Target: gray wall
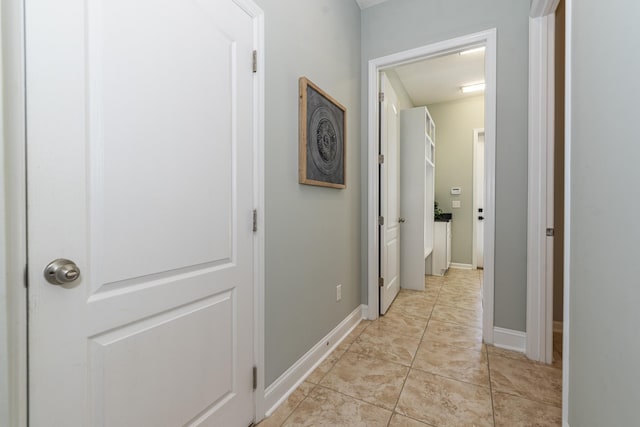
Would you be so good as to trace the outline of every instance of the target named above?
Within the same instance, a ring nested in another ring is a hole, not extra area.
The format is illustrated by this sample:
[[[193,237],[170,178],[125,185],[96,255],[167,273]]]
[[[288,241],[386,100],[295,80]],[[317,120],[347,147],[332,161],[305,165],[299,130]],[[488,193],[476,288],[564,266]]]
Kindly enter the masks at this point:
[[[2,103],[0,103],[0,140],[1,144],[0,155],[0,250],[0,425],[5,426],[9,426],[9,381],[8,370],[9,366],[8,315],[9,311],[7,294],[8,288],[8,282],[6,272],[6,239],[5,228],[6,224],[5,220],[6,216],[5,203],[5,186],[4,133]],[[0,86],[0,101],[2,98],[2,89]],[[0,75],[0,83],[3,77]],[[2,69],[0,64],[0,73]]]
[[[638,196],[640,147],[638,132],[638,98],[640,94],[640,58],[637,53],[640,36],[640,3],[623,1],[574,0],[572,17],[573,32],[566,35],[572,39],[571,93],[572,113],[566,125],[571,127],[570,216],[570,285],[569,422],[571,426],[637,426],[639,421],[638,406],[640,399],[640,341],[639,337],[640,313],[640,280],[637,266],[640,240],[640,200]]]
[[[336,0],[305,1],[291,0],[257,0],[265,12],[266,62],[266,195],[266,316],[265,381],[268,386],[358,306],[361,300],[360,197],[361,188],[360,161],[360,10],[354,1]],[[347,108],[347,188],[343,190],[302,185],[298,184],[298,79],[305,75]],[[342,300],[336,303],[336,286],[342,283]]]
[[[524,331],[526,324],[526,273],[527,169],[528,51],[528,22],[529,2],[521,0],[392,0],[362,11],[362,63],[363,89],[367,84],[366,64],[371,59],[444,40],[492,28],[497,28],[497,129],[496,190],[495,288],[495,326]],[[366,115],[363,115],[363,132],[366,131]],[[363,103],[367,92],[363,90]],[[362,286],[366,293],[366,282]]]
[[[435,198],[443,212],[453,212],[452,229],[452,262],[472,265],[473,238],[473,222],[475,217],[473,207],[473,129],[478,128],[484,128],[484,96],[476,96],[456,101],[434,104],[427,106],[436,126],[435,187]],[[450,187],[461,187],[461,195],[450,195]],[[457,200],[461,202],[461,208],[452,208],[452,200]]]

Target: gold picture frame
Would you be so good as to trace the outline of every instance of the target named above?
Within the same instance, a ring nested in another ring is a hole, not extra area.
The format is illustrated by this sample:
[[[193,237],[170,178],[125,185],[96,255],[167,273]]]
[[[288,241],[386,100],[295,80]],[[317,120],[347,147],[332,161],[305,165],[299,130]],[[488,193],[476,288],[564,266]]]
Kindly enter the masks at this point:
[[[342,189],[346,188],[346,108],[304,76],[299,78],[299,183],[302,184]]]

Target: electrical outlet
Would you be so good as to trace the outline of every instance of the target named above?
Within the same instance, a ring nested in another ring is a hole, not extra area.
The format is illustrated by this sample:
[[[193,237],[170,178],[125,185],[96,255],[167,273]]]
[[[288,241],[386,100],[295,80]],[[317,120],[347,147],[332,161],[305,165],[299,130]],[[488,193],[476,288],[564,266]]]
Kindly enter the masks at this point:
[[[336,288],[336,301],[340,301],[342,298],[342,285],[340,284],[338,284]]]

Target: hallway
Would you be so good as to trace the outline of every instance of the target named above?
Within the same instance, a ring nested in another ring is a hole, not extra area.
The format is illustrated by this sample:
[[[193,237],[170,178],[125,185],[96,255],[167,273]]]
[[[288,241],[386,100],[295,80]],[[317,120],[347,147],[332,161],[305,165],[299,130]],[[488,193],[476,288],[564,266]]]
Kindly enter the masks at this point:
[[[362,321],[328,357],[269,418],[260,423],[260,427],[283,426],[468,426],[561,426],[561,389],[562,381],[561,360],[550,366],[529,361],[521,354],[482,344],[481,271],[450,269],[445,277],[427,276],[425,292],[402,290],[385,316],[373,321]]]

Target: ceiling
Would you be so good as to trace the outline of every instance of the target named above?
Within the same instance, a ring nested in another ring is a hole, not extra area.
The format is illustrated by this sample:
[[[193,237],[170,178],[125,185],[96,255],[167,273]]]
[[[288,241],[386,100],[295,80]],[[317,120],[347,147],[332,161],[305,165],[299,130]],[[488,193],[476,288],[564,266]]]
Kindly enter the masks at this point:
[[[411,99],[414,105],[418,106],[457,100],[482,94],[482,92],[463,94],[460,89],[461,86],[484,81],[484,52],[461,55],[454,53],[401,66],[394,68]],[[355,0],[362,10],[379,4],[389,0]]]
[[[361,10],[384,2],[388,0],[356,0]]]
[[[460,86],[484,82],[484,52],[476,52],[461,56],[458,52],[401,66],[394,68],[411,99],[414,105],[420,106],[466,98],[483,94],[483,92],[478,92],[462,94]]]

